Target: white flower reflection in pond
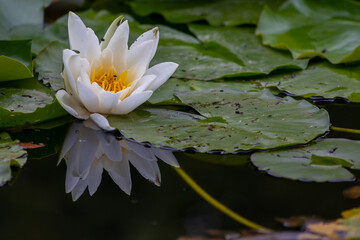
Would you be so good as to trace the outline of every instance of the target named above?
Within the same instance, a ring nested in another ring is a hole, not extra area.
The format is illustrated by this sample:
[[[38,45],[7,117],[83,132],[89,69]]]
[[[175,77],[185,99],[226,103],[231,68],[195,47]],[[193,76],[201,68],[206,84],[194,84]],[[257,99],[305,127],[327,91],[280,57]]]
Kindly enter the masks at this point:
[[[66,192],[71,193],[74,201],[82,195],[87,187],[90,195],[93,195],[99,187],[102,177],[103,169],[105,169],[114,181],[125,193],[130,194],[132,185],[129,162],[133,165],[142,176],[158,186],[160,185],[161,177],[157,161],[159,159],[175,167],[179,167],[178,162],[171,151],[149,147],[127,140],[117,140],[113,134],[105,132],[99,129],[91,120],[87,120],[82,122],[77,121],[71,126],[61,151],[60,160],[65,159],[67,166],[65,185]]]

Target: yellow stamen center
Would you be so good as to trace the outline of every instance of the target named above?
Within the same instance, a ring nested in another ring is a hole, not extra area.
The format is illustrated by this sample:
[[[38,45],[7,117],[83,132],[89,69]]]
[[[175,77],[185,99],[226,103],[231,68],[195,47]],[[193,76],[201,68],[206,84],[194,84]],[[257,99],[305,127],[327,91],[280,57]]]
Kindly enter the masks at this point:
[[[112,66],[107,72],[103,70],[103,66],[99,67],[101,68],[95,69],[94,69],[90,77],[91,83],[95,82],[106,91],[109,91],[115,93],[120,91],[130,86],[133,83],[126,83],[127,81],[127,75],[129,71],[130,70],[127,70],[123,72],[118,76],[114,68]]]

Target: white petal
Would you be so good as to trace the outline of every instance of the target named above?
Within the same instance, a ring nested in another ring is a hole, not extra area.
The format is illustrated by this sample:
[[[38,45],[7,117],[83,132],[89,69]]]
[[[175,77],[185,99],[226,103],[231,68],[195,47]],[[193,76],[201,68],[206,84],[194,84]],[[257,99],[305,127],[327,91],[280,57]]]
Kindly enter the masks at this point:
[[[119,100],[122,92],[112,93],[113,92],[102,90],[98,95],[99,100],[100,104],[101,113],[107,114],[115,107]]]
[[[87,36],[87,29],[83,22],[82,21],[75,13],[71,12],[69,12],[68,23],[68,30],[70,46],[71,49],[80,51],[80,56],[85,57],[86,57],[87,41],[88,43]]]
[[[63,57],[64,67],[63,78],[64,76],[66,91],[73,95],[77,93],[77,89],[75,80],[74,75],[75,74],[79,75],[80,73],[81,72],[76,70],[80,69],[81,64],[80,57],[74,52],[70,50],[66,49],[64,50],[63,51]],[[73,69],[77,71],[74,74],[71,70],[70,66],[76,66]]]
[[[87,28],[87,41],[86,57],[91,65],[91,62],[95,59],[99,59],[101,54],[100,45],[99,46],[99,41],[93,30],[89,28]],[[81,57],[81,53],[80,51],[80,55]]]
[[[88,110],[83,107],[76,99],[69,95],[66,91],[62,90],[60,90],[56,93],[56,97],[63,108],[70,114],[79,119],[86,119],[88,118],[90,114]]]
[[[80,77],[77,82],[78,89],[79,95],[81,101],[88,111],[93,112],[99,112],[99,100],[97,94],[93,91],[91,87],[87,86],[83,83],[82,82]]]
[[[127,82],[132,82],[138,79],[143,76],[146,70],[147,69],[151,59],[150,59],[153,49],[155,42],[154,40],[148,40],[129,50],[128,57],[127,56],[126,69],[127,69],[131,70],[128,72],[127,79],[128,77]]]
[[[152,52],[150,56],[150,60],[153,58],[156,52],[157,47],[159,40],[159,31],[158,27],[152,28],[154,29],[149,30],[138,37],[132,45],[131,44],[130,50],[138,46],[144,42],[148,40],[154,40],[154,42]]]
[[[107,48],[103,50],[101,54],[101,64],[106,72],[107,71],[113,66],[113,53],[111,49],[109,48]]]
[[[103,115],[96,113],[94,113],[90,115],[90,119],[100,128],[107,131],[112,131],[116,129],[112,127],[109,124],[108,120]]]
[[[144,91],[147,90],[150,85],[155,81],[156,77],[155,75],[146,75],[148,76],[144,76],[138,80],[137,80],[132,84],[136,86],[131,86],[131,89],[134,89],[131,94],[136,94]]]
[[[128,97],[123,100],[124,101],[119,102],[111,112],[111,114],[126,114],[130,112],[139,106],[150,98],[152,94],[152,91],[145,91],[140,93],[134,94],[132,94]]]
[[[166,62],[155,65],[146,71],[145,75],[149,75],[152,74],[157,76],[157,78],[152,83],[146,90],[150,90],[154,91],[167,81],[170,76],[174,73],[178,66],[178,64],[171,62]]]
[[[124,21],[116,30],[110,41],[108,45],[108,48],[112,51],[113,55],[113,62],[115,69],[117,73],[120,73],[126,70],[125,67],[126,60],[128,49],[128,44],[127,46],[129,35],[129,29],[128,22]]]

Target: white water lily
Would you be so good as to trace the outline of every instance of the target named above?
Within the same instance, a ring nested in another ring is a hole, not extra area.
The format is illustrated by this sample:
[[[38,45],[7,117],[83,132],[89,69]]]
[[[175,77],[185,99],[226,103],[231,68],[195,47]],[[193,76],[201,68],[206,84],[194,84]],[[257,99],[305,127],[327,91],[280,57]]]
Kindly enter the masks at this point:
[[[113,180],[126,194],[130,194],[132,185],[130,170],[130,163],[134,166],[141,175],[148,180],[158,186],[160,186],[161,176],[157,161],[159,159],[175,167],[179,167],[178,162],[171,151],[154,148],[149,148],[137,143],[126,140],[117,140],[114,135],[105,132],[98,128],[93,121],[90,119],[83,122],[74,122],[68,133],[60,155],[60,160],[65,158],[67,166],[65,185],[65,189],[67,193],[71,193],[74,201],[78,199],[88,187],[90,195],[94,194],[98,188],[101,182],[103,170],[105,169]]]
[[[179,65],[172,62],[166,62],[158,64],[149,68],[149,64],[155,54],[159,39],[159,32],[158,28],[154,28],[144,33],[128,49],[129,26],[127,21],[122,22],[122,17],[117,18],[110,26],[100,44],[93,30],[86,27],[80,18],[75,14],[70,11],[68,19],[68,26],[70,49],[64,49],[63,54],[64,70],[62,73],[65,83],[66,90],[59,90],[56,95],[57,98],[66,111],[75,117],[81,119],[86,119],[91,118],[101,127],[106,130],[112,130],[105,116],[109,114],[127,114],[149,99],[154,91],[164,83],[174,72]]]

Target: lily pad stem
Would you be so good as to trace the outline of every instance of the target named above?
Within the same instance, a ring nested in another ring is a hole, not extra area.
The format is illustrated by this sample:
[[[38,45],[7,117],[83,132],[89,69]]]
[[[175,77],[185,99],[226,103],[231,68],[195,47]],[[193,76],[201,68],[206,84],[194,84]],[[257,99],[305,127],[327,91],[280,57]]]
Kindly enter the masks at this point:
[[[339,132],[343,132],[356,134],[360,134],[360,129],[355,129],[343,128],[339,127],[331,126],[331,130],[337,131]]]
[[[253,222],[241,216],[224,205],[215,199],[201,188],[189,175],[180,168],[172,167],[190,187],[199,195],[209,203],[222,212],[231,218],[240,223],[250,228],[258,230],[265,232],[271,232],[271,230],[267,228]]]

